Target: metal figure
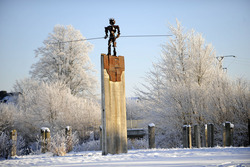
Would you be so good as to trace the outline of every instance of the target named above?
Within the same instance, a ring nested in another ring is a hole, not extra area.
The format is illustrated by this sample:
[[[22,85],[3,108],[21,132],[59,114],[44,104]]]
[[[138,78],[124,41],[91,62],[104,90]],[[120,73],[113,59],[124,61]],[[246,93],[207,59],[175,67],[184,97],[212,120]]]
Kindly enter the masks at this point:
[[[106,27],[105,28],[105,34],[106,34],[104,38],[106,39],[108,36],[108,31],[109,33],[108,48],[108,55],[111,55],[111,44],[113,44],[113,55],[116,56],[116,48],[115,50],[116,44],[116,39],[119,38],[120,34],[120,30],[118,25],[115,25],[115,20],[114,18],[110,18],[109,21],[110,25]],[[115,33],[116,35],[116,30],[117,31],[118,31],[116,36]]]

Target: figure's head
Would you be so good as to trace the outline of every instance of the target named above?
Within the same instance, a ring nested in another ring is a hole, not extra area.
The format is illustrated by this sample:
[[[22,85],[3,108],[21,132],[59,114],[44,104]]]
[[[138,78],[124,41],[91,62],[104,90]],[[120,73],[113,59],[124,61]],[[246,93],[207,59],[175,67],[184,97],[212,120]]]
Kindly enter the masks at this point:
[[[115,19],[114,18],[110,18],[109,21],[110,25],[114,25],[115,23]]]

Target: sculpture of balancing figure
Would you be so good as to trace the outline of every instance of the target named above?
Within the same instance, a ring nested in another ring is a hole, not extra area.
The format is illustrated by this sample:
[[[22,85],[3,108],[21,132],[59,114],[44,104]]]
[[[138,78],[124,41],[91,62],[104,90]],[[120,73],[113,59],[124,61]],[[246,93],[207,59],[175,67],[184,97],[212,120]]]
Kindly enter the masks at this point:
[[[106,39],[108,36],[108,31],[110,35],[109,34],[108,47],[108,55],[111,55],[111,44],[113,44],[113,55],[116,56],[116,48],[115,50],[116,44],[116,39],[119,38],[120,34],[120,30],[118,25],[115,25],[115,20],[114,18],[110,18],[109,21],[110,25],[106,27],[105,26],[105,30],[106,36],[104,38]],[[117,31],[117,37],[115,34],[117,29],[118,33]]]

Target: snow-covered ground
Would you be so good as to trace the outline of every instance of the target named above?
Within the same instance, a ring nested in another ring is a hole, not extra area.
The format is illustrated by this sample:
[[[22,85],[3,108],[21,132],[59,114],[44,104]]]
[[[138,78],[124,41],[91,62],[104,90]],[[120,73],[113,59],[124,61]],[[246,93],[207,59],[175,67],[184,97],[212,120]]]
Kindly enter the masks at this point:
[[[223,148],[217,147],[215,148],[189,149],[163,149],[129,150],[128,154],[123,154],[102,156],[100,151],[90,151],[86,152],[70,153],[62,157],[54,156],[50,153],[38,155],[18,156],[12,159],[8,160],[0,160],[0,166],[61,166],[65,167],[86,166],[100,166],[104,167],[109,166],[148,166],[175,166],[173,167],[183,166],[187,167],[188,166],[192,167],[199,166],[217,166],[222,167],[235,166],[239,167],[246,166],[250,167],[250,147],[244,148]]]

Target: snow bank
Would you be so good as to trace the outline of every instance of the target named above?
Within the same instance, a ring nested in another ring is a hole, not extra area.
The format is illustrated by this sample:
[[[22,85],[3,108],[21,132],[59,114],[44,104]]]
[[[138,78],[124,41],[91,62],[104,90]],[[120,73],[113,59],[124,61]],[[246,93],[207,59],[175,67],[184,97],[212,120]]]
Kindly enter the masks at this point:
[[[96,151],[82,152],[74,153],[72,152],[63,157],[53,156],[53,154],[49,153],[38,155],[18,156],[13,159],[0,161],[0,166],[62,166],[66,167],[85,166],[93,166],[97,167],[110,166],[149,166],[155,167],[156,166],[188,166],[192,167],[203,166],[218,166],[222,167],[231,166],[250,166],[250,147],[246,148],[223,148],[217,147],[215,148],[189,149],[153,149],[135,150],[131,150],[126,154],[110,155],[102,156],[101,151]]]

